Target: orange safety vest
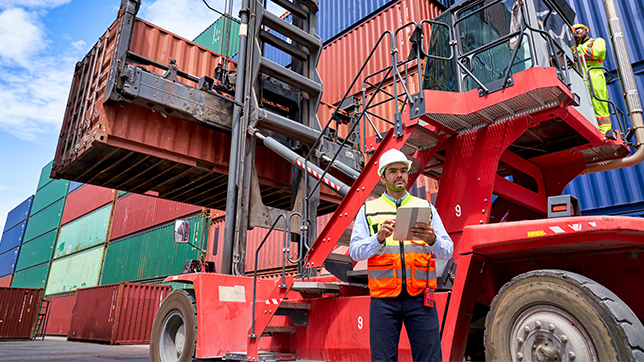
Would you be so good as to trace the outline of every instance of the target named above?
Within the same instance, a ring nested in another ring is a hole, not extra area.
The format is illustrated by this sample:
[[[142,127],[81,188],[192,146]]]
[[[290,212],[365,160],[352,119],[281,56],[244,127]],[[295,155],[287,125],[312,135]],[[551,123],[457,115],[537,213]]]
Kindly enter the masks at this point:
[[[368,286],[372,297],[395,297],[401,293],[403,281],[406,285],[406,289],[411,296],[419,295],[427,286],[437,288],[435,263],[432,257],[430,246],[423,241],[412,240],[400,241],[394,241],[391,235],[376,253],[368,259],[368,265],[369,279]],[[383,195],[377,199],[369,201],[365,204],[365,213],[371,235],[375,235],[386,219],[395,218],[397,207],[393,201]],[[399,206],[429,206],[428,201],[407,194]]]

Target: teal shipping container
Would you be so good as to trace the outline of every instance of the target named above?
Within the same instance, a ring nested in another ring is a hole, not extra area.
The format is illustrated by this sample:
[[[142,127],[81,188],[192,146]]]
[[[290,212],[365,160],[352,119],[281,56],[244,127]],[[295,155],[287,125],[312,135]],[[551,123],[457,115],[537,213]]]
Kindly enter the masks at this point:
[[[49,271],[50,263],[48,262],[21,271],[17,271],[14,275],[12,282],[11,287],[26,288],[45,288],[47,278]]]
[[[23,244],[22,245],[16,268],[17,271],[27,269],[43,263],[51,261],[58,233],[58,229],[56,229],[29,241]]]
[[[99,246],[79,252],[54,260],[51,264],[51,268],[45,291],[45,296],[73,291],[79,288],[90,287],[98,285],[105,248],[104,244]]]
[[[237,53],[239,48],[239,34],[240,24],[239,20],[222,16],[214,22],[192,41],[223,56],[224,52],[228,57],[231,57]],[[230,31],[228,37],[226,37],[226,32]],[[226,46],[229,52],[225,52]],[[226,44],[226,40],[228,40],[228,44]]]
[[[181,273],[186,260],[199,258],[199,251],[187,244],[180,244],[174,243],[174,222],[110,242],[106,254],[102,274],[101,285],[123,282],[147,280]],[[202,236],[207,234],[207,219],[203,217],[195,217],[190,219],[191,229],[190,243],[200,246],[202,242]]]
[[[27,242],[37,237],[53,230],[57,230],[60,226],[65,202],[65,199],[62,199],[42,210],[34,215],[32,214],[28,220],[24,238],[23,239],[23,243]]]
[[[44,209],[67,196],[69,184],[69,181],[63,180],[52,180],[41,188],[36,192],[30,214],[30,216],[38,213]]]
[[[43,167],[40,176],[37,188],[37,190],[39,190],[44,186],[53,180],[53,179],[50,178],[51,169],[52,171],[53,160]]]
[[[54,254],[55,259],[105,243],[108,237],[113,205],[109,204],[101,208],[63,226],[61,228]]]

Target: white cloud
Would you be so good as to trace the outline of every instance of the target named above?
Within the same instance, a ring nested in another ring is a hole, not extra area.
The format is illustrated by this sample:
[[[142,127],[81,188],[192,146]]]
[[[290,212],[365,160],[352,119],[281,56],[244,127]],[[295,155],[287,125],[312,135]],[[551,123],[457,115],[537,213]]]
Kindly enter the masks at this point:
[[[48,42],[40,14],[19,8],[10,8],[0,12],[0,110],[0,129],[20,139],[38,142],[41,135],[57,133],[61,123],[76,59],[82,56],[85,45],[83,41],[72,43],[68,49],[63,49],[54,55],[44,55]],[[33,6],[39,5],[38,1],[33,0],[26,3]],[[64,3],[63,1],[51,1],[48,5]],[[10,2],[1,0],[0,7]]]
[[[22,66],[27,66],[30,58],[44,47],[43,34],[44,34],[43,27],[36,14],[28,12],[19,8],[12,8],[0,12],[0,65],[15,64]]]
[[[158,0],[151,2],[143,2],[137,16],[142,18],[160,27],[187,39],[193,39],[217,19],[220,17],[220,14],[208,9],[202,0]],[[209,0],[208,4],[215,9],[224,12],[224,0],[219,0],[215,1]],[[232,15],[237,16],[234,10]]]

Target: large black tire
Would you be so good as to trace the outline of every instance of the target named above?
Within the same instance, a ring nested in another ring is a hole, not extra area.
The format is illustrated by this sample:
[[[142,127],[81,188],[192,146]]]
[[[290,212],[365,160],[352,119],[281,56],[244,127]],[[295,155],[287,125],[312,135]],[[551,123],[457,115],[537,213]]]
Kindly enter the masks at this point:
[[[486,359],[490,361],[558,361],[644,361],[644,328],[639,320],[629,307],[613,293],[603,286],[581,275],[561,270],[538,270],[519,275],[504,285],[492,302],[485,324],[485,337]]]
[[[197,322],[196,313],[196,304],[193,290],[175,290],[163,301],[157,313],[153,323],[149,351],[150,361],[161,362],[184,362],[191,361],[194,356],[196,345]]]

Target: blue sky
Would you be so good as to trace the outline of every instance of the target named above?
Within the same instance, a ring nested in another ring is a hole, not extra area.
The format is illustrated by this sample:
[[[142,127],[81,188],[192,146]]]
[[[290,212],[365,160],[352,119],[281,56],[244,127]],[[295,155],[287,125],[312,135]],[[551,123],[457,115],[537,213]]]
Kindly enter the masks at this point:
[[[115,19],[121,0],[0,0],[0,231],[4,226],[7,213],[25,199],[35,193],[41,169],[53,159],[75,63],[81,59]],[[201,0],[143,0],[137,16],[191,40],[218,18],[219,14],[208,9]],[[224,11],[224,0],[208,0],[209,5],[217,10]],[[242,0],[235,0],[232,14],[236,16]],[[281,13],[282,9],[271,9],[276,13]]]

